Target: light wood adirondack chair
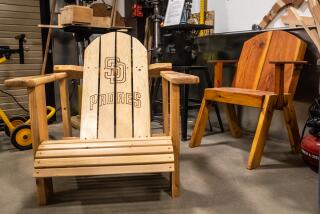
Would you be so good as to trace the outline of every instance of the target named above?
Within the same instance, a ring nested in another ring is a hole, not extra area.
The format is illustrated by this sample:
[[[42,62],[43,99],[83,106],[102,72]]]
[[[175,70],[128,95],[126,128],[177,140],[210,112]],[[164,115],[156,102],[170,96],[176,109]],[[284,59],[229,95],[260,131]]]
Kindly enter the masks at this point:
[[[67,73],[57,73],[48,75],[13,79],[5,81],[8,86],[28,86],[34,157],[34,176],[36,180],[39,202],[46,205],[49,195],[53,192],[52,177],[69,176],[84,176],[141,173],[154,173],[167,172],[171,173],[172,197],[179,196],[179,146],[180,142],[179,131],[179,84],[194,84],[199,82],[198,77],[178,73],[171,71],[162,72],[164,87],[164,106],[165,136],[151,137],[147,53],[143,45],[136,39],[126,34],[118,32],[113,32],[101,36],[96,39],[86,48],[83,73],[83,89],[80,139],[70,138],[71,134],[70,117],[67,84]],[[49,140],[48,133],[48,127],[46,119],[45,84],[54,81],[59,81],[64,135],[67,139],[59,140]],[[168,85],[170,85],[170,117],[168,111]],[[80,76],[81,69],[77,69],[76,76]]]
[[[235,110],[234,105],[240,105],[260,108],[261,111],[255,135],[253,141],[248,161],[247,168],[252,169],[260,165],[261,158],[265,143],[266,136],[270,125],[274,109],[283,111],[290,142],[293,152],[299,151],[299,143],[300,137],[293,102],[293,98],[299,78],[299,72],[303,64],[307,63],[303,60],[306,48],[306,43],[293,35],[283,31],[273,31],[259,34],[245,42],[237,65],[237,69],[234,77],[232,87],[221,87],[222,80],[223,64],[238,62],[233,60],[216,60],[212,62],[215,66],[214,87],[206,89],[198,115],[190,143],[190,147],[195,147],[200,145],[205,128],[209,113],[210,101],[226,103],[229,126],[233,137],[241,137],[241,130]]]

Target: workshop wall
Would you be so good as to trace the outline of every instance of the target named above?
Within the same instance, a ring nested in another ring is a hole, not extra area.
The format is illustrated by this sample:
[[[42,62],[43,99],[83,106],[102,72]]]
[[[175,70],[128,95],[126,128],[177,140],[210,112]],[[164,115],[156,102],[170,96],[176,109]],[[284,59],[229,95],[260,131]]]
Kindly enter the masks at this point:
[[[207,11],[215,10],[215,33],[227,32],[242,31],[251,30],[253,24],[259,24],[263,18],[270,10],[276,1],[274,0],[232,0],[216,1],[208,0]],[[272,23],[267,27],[272,28],[286,27],[279,18],[286,14],[286,10],[284,10],[278,14]],[[299,13],[302,15],[310,16],[310,12],[307,8],[307,3],[304,3],[299,9]],[[200,0],[193,0],[192,11],[195,12],[199,12],[199,4]]]
[[[25,64],[19,64],[19,55],[17,54],[12,55],[11,59],[5,63],[0,65],[0,89],[5,90],[14,95],[21,104],[26,107],[28,106],[28,98],[26,89],[19,88],[11,89],[4,87],[4,80],[9,78],[22,76],[37,75],[40,71],[42,60],[41,31],[37,26],[40,22],[40,15],[39,0],[18,0],[12,1],[4,0],[0,0],[0,45],[9,46],[12,48],[18,48],[18,41],[14,37],[22,33],[26,34],[27,41],[24,47],[28,47],[29,51],[25,53]],[[25,115],[26,113],[13,102],[12,98],[0,92],[0,108],[4,109],[8,115]]]

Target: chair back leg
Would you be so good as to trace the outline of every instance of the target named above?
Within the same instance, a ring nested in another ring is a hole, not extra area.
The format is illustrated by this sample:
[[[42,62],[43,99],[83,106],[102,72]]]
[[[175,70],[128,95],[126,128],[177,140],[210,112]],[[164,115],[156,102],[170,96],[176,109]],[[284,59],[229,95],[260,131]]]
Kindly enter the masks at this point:
[[[286,105],[283,108],[283,113],[287,130],[288,132],[289,141],[291,145],[292,152],[295,153],[299,153],[300,151],[300,135],[298,126],[297,121],[296,115],[293,103],[292,97],[285,98],[286,102],[285,100]]]
[[[235,106],[231,104],[226,104],[226,112],[228,120],[228,124],[229,124],[230,131],[233,137],[238,138],[240,138],[242,136],[242,132],[240,127],[239,124],[237,115],[235,110]]]

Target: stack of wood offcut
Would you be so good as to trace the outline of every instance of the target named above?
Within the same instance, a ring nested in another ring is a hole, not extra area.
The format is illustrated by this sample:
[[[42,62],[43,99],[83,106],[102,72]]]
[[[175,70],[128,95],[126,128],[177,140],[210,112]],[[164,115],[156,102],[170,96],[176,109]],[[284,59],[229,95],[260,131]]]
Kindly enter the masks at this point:
[[[318,0],[308,0],[308,5],[310,12],[311,12],[315,27],[313,26],[310,27],[304,18],[300,16],[295,8],[291,7],[289,8],[289,12],[290,12],[294,15],[297,20],[304,28],[314,43],[320,54],[320,1]]]
[[[68,5],[60,9],[60,17],[58,18],[59,26],[76,25],[88,26],[93,27],[104,28],[115,27],[124,27],[125,25],[124,21],[121,16],[117,10],[117,0],[113,0],[112,5],[108,5],[103,3],[93,3],[90,5],[86,6],[72,5]]]

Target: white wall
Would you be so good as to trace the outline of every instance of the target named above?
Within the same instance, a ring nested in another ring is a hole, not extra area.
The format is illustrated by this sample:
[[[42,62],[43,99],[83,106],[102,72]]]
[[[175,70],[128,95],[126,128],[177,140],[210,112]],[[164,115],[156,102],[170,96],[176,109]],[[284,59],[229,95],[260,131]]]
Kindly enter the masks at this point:
[[[251,30],[252,24],[259,24],[264,16],[269,12],[276,0],[208,0],[208,10],[215,10],[215,32],[218,33],[225,32],[240,31]],[[280,19],[281,16],[287,12],[285,10],[277,16],[277,17],[269,26],[270,28],[279,27],[286,27],[282,23]],[[305,2],[299,10],[302,15],[310,16],[310,13]],[[199,4],[200,0],[193,0],[193,5],[192,12],[199,12]]]

